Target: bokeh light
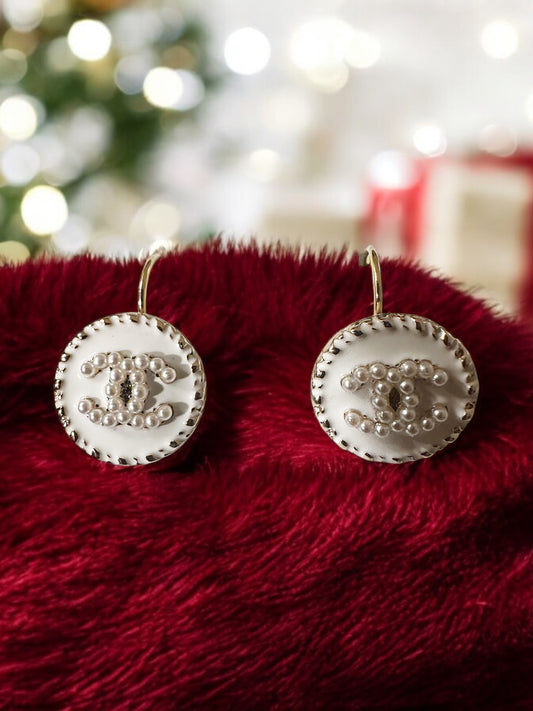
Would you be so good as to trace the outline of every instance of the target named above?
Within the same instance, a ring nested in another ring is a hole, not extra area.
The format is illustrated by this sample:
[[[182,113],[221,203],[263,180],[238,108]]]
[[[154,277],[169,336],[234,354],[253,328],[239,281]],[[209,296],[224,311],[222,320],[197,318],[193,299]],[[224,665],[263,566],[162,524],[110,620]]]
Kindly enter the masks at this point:
[[[494,20],[485,25],[481,33],[481,44],[486,54],[493,58],[500,59],[504,59],[510,57],[517,51],[519,44],[519,39],[517,31],[514,25],[506,20]]]
[[[142,92],[145,78],[152,67],[153,58],[148,51],[136,54],[129,55],[120,59],[115,68],[114,75],[115,83],[122,92],[129,95],[134,95]]]
[[[39,25],[43,18],[44,3],[43,0],[3,0],[2,7],[2,12],[5,18],[12,28],[20,32],[28,33]]]
[[[327,65],[311,68],[307,72],[307,77],[316,89],[325,93],[335,93],[341,90],[347,84],[349,77],[349,70],[345,63],[339,63],[337,64]]]
[[[280,175],[282,162],[280,155],[273,149],[258,149],[254,151],[249,155],[247,167],[247,172],[251,178],[261,182],[270,182]]]
[[[80,59],[87,61],[96,61],[105,57],[108,53],[110,49],[112,41],[111,33],[107,26],[102,22],[98,20],[88,19],[84,19],[75,22],[71,27],[68,34],[68,44],[73,54]]]
[[[14,84],[21,80],[25,75],[27,71],[27,61],[25,56],[21,51],[14,49],[6,49],[0,52],[0,83],[5,84]]]
[[[325,93],[337,93],[349,82],[349,66],[359,69],[367,68],[375,64],[381,56],[381,46],[377,38],[367,32],[354,29],[347,21],[334,17],[324,17],[304,23],[293,33],[289,48],[291,60],[303,73],[306,78],[316,89]]]
[[[182,86],[182,91],[181,95],[173,107],[177,110],[184,111],[191,110],[200,104],[204,97],[205,91],[203,83],[201,79],[196,73],[186,70],[176,70]]]
[[[369,165],[368,171],[370,183],[377,187],[390,190],[399,190],[408,188],[415,183],[417,176],[416,168],[413,160],[404,153],[390,150],[377,153],[372,159]]]
[[[76,214],[70,214],[62,227],[52,235],[52,242],[55,248],[60,252],[64,254],[74,254],[82,252],[87,248],[90,242],[92,234],[92,226],[90,222],[81,216]]]
[[[269,62],[271,53],[270,44],[266,36],[258,30],[252,27],[243,27],[231,33],[226,39],[224,47],[224,56],[226,64],[233,72],[243,75],[253,75],[263,70]]]
[[[75,69],[79,59],[73,53],[66,37],[57,37],[50,42],[46,49],[46,64],[50,71],[56,73],[63,73]]]
[[[40,158],[38,153],[32,146],[24,144],[15,144],[3,150],[0,160],[0,168],[6,182],[11,185],[18,186],[28,184],[38,174],[40,167]]]
[[[132,222],[131,229],[132,235],[136,238],[146,242],[146,239],[153,240],[168,240],[176,236],[180,228],[182,221],[182,217],[179,209],[173,203],[168,200],[159,198],[155,198],[142,205],[136,214]]]
[[[517,150],[517,141],[515,133],[509,128],[498,124],[487,124],[480,133],[479,142],[480,149],[488,153],[502,158],[510,156]]]
[[[64,225],[68,217],[68,207],[64,195],[55,187],[44,185],[39,185],[28,190],[23,197],[21,205],[21,216],[26,227],[34,234],[42,236],[51,234],[61,229]]]
[[[29,138],[34,134],[38,124],[38,116],[33,102],[26,96],[19,95],[6,98],[0,106],[0,130],[9,138],[16,140],[23,140]]]
[[[146,76],[143,85],[143,89],[146,100],[154,106],[162,108],[172,108],[178,103],[183,94],[184,89],[182,80],[177,71],[166,67],[157,67],[150,70]]]
[[[377,63],[381,56],[381,45],[378,39],[371,34],[361,30],[354,30],[353,36],[346,50],[345,57],[347,63],[354,68],[359,69],[363,69],[371,67]]]
[[[8,240],[0,242],[0,264],[7,263],[15,264],[23,262],[30,257],[30,252],[27,246],[19,241],[11,240]]]
[[[290,44],[290,57],[296,66],[306,72],[320,68],[336,66],[343,63],[355,35],[353,28],[346,21],[333,17],[325,17],[304,23],[293,33]]]
[[[433,124],[426,124],[415,127],[412,136],[413,146],[422,154],[429,157],[435,157],[441,155],[445,152],[447,145],[446,139],[441,128]]]

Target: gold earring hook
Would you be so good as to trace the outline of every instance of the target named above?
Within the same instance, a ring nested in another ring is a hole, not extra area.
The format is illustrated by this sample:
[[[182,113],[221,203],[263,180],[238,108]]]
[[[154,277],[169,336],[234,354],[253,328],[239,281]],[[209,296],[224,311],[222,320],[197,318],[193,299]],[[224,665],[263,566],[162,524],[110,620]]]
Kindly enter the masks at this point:
[[[374,316],[383,313],[383,291],[379,256],[375,248],[371,245],[368,245],[362,253],[360,253],[359,260],[360,266],[370,266],[372,274],[373,294],[373,300]]]
[[[165,252],[165,250],[156,250],[145,261],[141,274],[138,289],[138,312],[141,314],[147,314],[146,308],[147,294],[148,283],[151,271],[154,265],[157,261]]]

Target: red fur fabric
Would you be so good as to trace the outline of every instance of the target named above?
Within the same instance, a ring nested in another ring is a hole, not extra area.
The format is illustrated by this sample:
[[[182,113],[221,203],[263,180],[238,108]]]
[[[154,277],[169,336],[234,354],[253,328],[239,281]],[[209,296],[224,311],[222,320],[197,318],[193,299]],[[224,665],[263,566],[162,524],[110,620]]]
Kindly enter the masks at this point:
[[[150,466],[123,470],[91,459],[66,437],[53,408],[52,385],[57,360],[67,342],[85,325],[103,315],[135,308],[140,263],[115,263],[95,258],[40,261],[1,270],[0,332],[1,409],[0,708],[134,711],[205,709],[533,709],[533,342],[528,332],[442,280],[406,263],[383,263],[386,309],[429,315],[466,343],[477,365],[481,386],[477,415],[458,441],[431,459],[407,465],[382,465],[364,461],[337,448],[320,429],[310,404],[309,377],[318,352],[337,329],[371,312],[370,270],[339,256],[322,258],[210,246],[161,259],[152,272],[148,309],[182,328],[203,358],[208,380],[208,403],[203,419],[187,450]]]

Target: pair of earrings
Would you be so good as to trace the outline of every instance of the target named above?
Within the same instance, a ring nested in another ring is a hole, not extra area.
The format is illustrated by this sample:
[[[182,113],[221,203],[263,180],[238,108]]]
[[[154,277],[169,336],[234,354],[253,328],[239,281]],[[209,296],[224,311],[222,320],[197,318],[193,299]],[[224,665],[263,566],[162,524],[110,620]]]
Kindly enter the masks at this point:
[[[361,254],[361,264],[371,268],[374,298],[374,315],[346,326],[332,337],[316,360],[311,379],[311,401],[321,427],[338,446],[370,461],[401,463],[429,457],[457,439],[474,414],[479,385],[474,363],[464,345],[431,319],[408,314],[383,312],[383,295],[379,256],[371,245]],[[138,291],[138,311],[110,315],[88,325],[67,344],[57,368],[54,389],[57,412],[69,438],[94,458],[120,465],[150,464],[177,451],[196,430],[205,406],[206,380],[202,360],[188,339],[171,324],[146,312],[146,294],[151,269],[161,253],[156,251],[143,266]]]

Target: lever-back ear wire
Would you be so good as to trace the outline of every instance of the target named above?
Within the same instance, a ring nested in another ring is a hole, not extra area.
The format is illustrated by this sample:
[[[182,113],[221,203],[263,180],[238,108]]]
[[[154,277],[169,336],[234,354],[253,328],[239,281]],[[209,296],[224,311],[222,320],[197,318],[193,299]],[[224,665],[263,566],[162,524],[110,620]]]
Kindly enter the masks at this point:
[[[144,264],[141,274],[138,289],[138,312],[141,314],[147,314],[146,308],[147,294],[148,283],[151,271],[154,265],[157,261],[165,252],[164,250],[156,250],[148,257]]]
[[[383,291],[379,256],[375,248],[371,244],[365,248],[365,250],[359,254],[359,262],[360,266],[370,266],[372,274],[373,294],[373,300],[374,316],[383,313]]]

